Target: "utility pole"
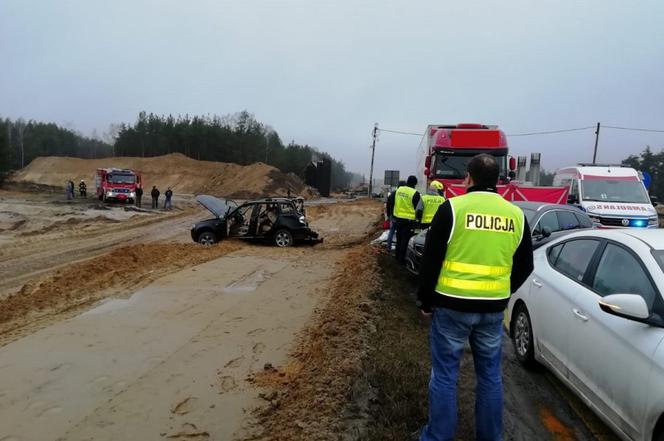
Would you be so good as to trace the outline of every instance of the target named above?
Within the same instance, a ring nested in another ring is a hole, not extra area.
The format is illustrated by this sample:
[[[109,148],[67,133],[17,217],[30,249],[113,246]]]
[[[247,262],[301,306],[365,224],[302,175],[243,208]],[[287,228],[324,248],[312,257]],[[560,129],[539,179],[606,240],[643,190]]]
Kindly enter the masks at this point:
[[[378,127],[378,123],[375,123],[372,134],[372,145],[371,147],[372,151],[371,160],[370,173],[368,191],[368,195],[371,199],[373,188],[373,172],[374,162],[375,148],[377,137]]]
[[[596,128],[596,133],[595,131],[596,136],[594,149],[593,160],[593,165],[597,164],[596,163],[597,152],[599,135],[600,131],[600,122],[598,122]]]

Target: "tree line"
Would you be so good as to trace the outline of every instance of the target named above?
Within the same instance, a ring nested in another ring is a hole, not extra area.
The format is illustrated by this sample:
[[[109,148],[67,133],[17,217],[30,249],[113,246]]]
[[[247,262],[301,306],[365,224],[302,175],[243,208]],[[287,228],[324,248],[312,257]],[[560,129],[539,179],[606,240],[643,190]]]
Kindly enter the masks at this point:
[[[91,137],[87,137],[70,129],[64,128],[52,123],[47,123],[20,119],[13,121],[8,118],[4,119],[0,118],[0,173],[19,169],[27,165],[35,158],[39,156],[69,156],[83,158],[94,158],[110,156],[112,152],[112,146],[108,143]]]
[[[346,188],[356,176],[345,169],[345,165],[328,154],[312,146],[293,143],[284,144],[276,131],[269,126],[257,121],[253,115],[246,111],[223,116],[158,115],[141,111],[133,124],[112,124],[102,140],[88,137],[52,123],[18,120],[0,119],[0,172],[20,169],[38,156],[69,156],[83,158],[97,158],[117,156],[130,156],[147,157],[175,153],[181,153],[193,159],[236,163],[242,165],[263,162],[276,167],[286,173],[294,173],[303,178],[305,169],[313,160],[330,160],[333,188]]]
[[[647,172],[651,177],[651,182],[648,191],[650,195],[655,196],[660,203],[664,200],[664,150],[657,153],[653,153],[650,146],[646,146],[645,150],[638,155],[631,155],[622,161],[622,165],[628,166],[640,171]]]

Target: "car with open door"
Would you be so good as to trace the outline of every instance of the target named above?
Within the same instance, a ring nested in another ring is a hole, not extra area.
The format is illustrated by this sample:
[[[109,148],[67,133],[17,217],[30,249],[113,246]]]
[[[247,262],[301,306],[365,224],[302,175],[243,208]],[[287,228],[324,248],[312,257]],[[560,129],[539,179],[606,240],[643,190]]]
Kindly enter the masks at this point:
[[[664,232],[654,229],[580,230],[549,242],[534,252],[534,271],[523,286],[511,297],[506,314],[507,327],[514,345],[517,359],[527,366],[542,364],[550,370],[575,393],[624,440],[664,441],[664,296]]]
[[[236,238],[249,240],[268,241],[279,247],[286,247],[303,242],[315,243],[323,241],[318,234],[310,228],[304,214],[298,208],[295,200],[288,198],[267,198],[249,201],[242,204],[238,204],[230,199],[221,199],[207,195],[200,195],[195,198],[199,203],[210,211],[216,217],[201,221],[193,225],[191,231],[191,236],[194,241],[206,245],[211,245],[227,238]]]

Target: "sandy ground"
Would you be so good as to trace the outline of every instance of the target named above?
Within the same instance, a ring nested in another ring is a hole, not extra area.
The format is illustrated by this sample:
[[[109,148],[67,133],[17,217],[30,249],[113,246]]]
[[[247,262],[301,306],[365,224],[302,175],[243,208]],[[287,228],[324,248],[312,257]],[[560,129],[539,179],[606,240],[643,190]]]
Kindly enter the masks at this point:
[[[191,222],[206,216],[193,208],[165,214],[120,213],[116,223],[92,218],[87,231],[58,227],[35,226],[36,234],[16,234],[22,227],[0,232],[4,244],[0,256],[0,288],[6,297],[20,287],[22,299],[40,300],[24,306],[18,301],[5,322],[17,325],[4,330],[11,335],[0,349],[0,440],[167,439],[244,439],[253,431],[251,412],[265,402],[257,388],[244,379],[267,366],[284,365],[298,335],[311,320],[320,302],[330,297],[329,288],[345,274],[346,256],[380,218],[381,204],[368,201],[312,206],[306,214],[326,239],[324,246],[277,249],[267,246],[234,243],[213,253],[186,243]],[[27,201],[36,210],[52,210],[46,201]],[[30,321],[39,321],[45,315],[49,318],[36,327]],[[122,275],[133,271],[135,278],[128,280]],[[19,205],[9,201],[7,212]],[[4,200],[22,196],[4,194]],[[104,271],[93,270],[105,262]],[[76,270],[87,276],[76,279]]]

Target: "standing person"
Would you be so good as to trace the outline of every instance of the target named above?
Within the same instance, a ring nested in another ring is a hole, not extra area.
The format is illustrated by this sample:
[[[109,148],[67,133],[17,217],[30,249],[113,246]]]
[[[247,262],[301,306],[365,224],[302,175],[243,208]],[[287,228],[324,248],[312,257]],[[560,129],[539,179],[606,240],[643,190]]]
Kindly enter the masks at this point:
[[[83,181],[85,180],[81,180],[79,184],[79,189],[80,197],[82,198],[86,198],[87,196],[87,187],[85,182]]]
[[[69,180],[68,183],[68,192],[69,194],[68,199],[73,199],[75,198],[74,189],[74,185],[73,181]]]
[[[65,190],[66,194],[66,198],[67,200],[71,200],[73,196],[72,195],[70,191],[70,181],[67,181],[66,183]]]
[[[153,209],[157,209],[158,207],[158,200],[160,193],[156,186],[153,186],[151,193],[152,201],[152,207]]]
[[[417,304],[425,316],[432,316],[430,335],[432,369],[429,387],[429,420],[420,435],[420,441],[446,441],[454,439],[457,421],[457,382],[460,360],[463,354],[465,341],[469,340],[473,355],[476,377],[476,402],[475,407],[476,439],[483,441],[498,441],[502,439],[502,416],[503,412],[501,354],[503,313],[511,294],[521,286],[534,268],[530,230],[522,211],[495,192],[500,169],[492,156],[482,154],[476,156],[469,162],[464,183],[467,189],[466,195],[452,198],[443,203],[433,219],[427,238],[423,255]]]
[[[396,258],[399,263],[405,263],[408,242],[414,233],[413,231],[416,223],[421,219],[422,211],[417,209],[421,198],[420,193],[415,190],[417,183],[417,178],[412,175],[408,177],[405,186],[399,186],[395,192],[394,199],[393,217],[394,215],[396,226]]]
[[[141,201],[143,193],[142,187],[140,186],[136,188],[136,206],[140,208],[141,206]]]
[[[392,252],[392,245],[396,229],[396,222],[394,216],[394,204],[396,189],[393,189],[388,195],[386,203],[386,215],[388,219],[390,227],[389,228],[386,246],[388,254]],[[399,181],[397,188],[406,185],[406,181]]]
[[[165,193],[165,196],[164,209],[172,210],[172,204],[171,200],[173,193],[170,186]]]
[[[444,185],[439,181],[433,181],[430,185],[428,194],[422,196],[422,218],[421,222],[425,229],[431,223],[439,207],[445,202],[444,191]]]

